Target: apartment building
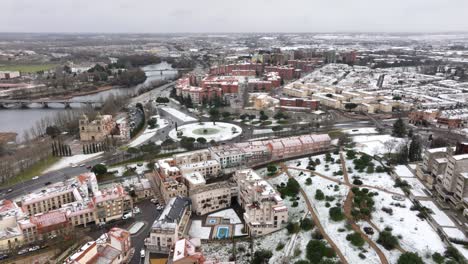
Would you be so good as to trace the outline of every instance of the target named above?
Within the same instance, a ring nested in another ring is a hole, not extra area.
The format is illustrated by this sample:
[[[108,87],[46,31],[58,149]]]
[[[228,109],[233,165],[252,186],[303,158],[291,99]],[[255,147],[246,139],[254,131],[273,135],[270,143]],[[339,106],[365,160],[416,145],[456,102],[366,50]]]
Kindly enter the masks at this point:
[[[24,238],[23,233],[18,224],[17,219],[21,218],[25,215],[22,210],[15,202],[8,200],[1,200],[0,203],[0,251],[9,250],[22,246],[24,242]]]
[[[284,110],[295,111],[313,111],[318,110],[319,105],[320,101],[300,98],[280,98],[279,108]]]
[[[26,211],[31,215],[33,215],[46,212],[60,208],[65,204],[73,202],[80,199],[81,196],[76,187],[72,185],[72,180],[67,182],[61,182],[51,185],[44,189],[38,192],[28,194],[22,197],[20,203],[22,208]]]
[[[145,239],[145,246],[150,252],[159,253],[169,253],[179,239],[184,237],[191,213],[191,200],[186,197],[174,197],[169,200],[165,208],[157,220],[152,225],[149,237]]]
[[[331,139],[327,134],[320,134],[316,135],[304,135],[292,137],[277,139],[270,140],[267,145],[271,152],[273,159],[278,159],[304,155],[327,150],[330,147]]]
[[[28,219],[18,221],[20,229],[22,230],[24,237],[26,243],[30,243],[38,241],[42,241],[60,236],[65,236],[71,234],[73,231],[73,226],[67,216],[66,212],[62,210],[56,210],[48,212],[37,214],[32,216]]]
[[[236,171],[234,178],[238,185],[238,202],[245,211],[243,215],[247,232],[252,236],[258,236],[265,235],[280,229],[288,220],[288,210],[279,194],[269,183],[264,180],[254,171],[250,169]]]
[[[131,256],[131,250],[132,246],[130,233],[126,230],[114,227],[108,232],[104,234],[96,240],[85,244],[79,250],[68,257],[64,262],[67,264],[89,264],[110,263],[115,264],[128,263]]]
[[[438,174],[436,177],[435,189],[437,194],[444,200],[449,202],[455,206],[462,207],[464,202],[464,199],[468,197],[468,142],[463,143],[458,143],[454,150],[453,148],[448,148],[446,153],[444,162],[445,170],[442,174]],[[431,173],[436,172],[440,169],[438,166],[442,166],[435,160]]]
[[[231,207],[231,196],[236,193],[237,183],[230,181],[222,181],[210,184],[205,184],[194,189],[190,189],[189,193],[192,204],[192,209],[195,214],[199,215],[203,215],[219,210]]]
[[[96,223],[105,223],[112,220],[120,219],[126,211],[130,211],[133,207],[133,203],[131,198],[121,185],[117,185],[117,186],[101,190],[95,193],[93,198],[93,202],[95,206],[95,219]]]

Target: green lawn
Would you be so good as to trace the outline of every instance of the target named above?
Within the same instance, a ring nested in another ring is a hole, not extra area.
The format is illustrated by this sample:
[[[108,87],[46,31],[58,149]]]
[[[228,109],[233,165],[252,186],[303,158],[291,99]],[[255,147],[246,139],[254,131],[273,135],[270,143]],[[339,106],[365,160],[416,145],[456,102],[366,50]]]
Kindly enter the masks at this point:
[[[43,171],[49,167],[60,159],[60,157],[58,157],[50,156],[50,157],[37,163],[28,169],[26,170],[14,177],[1,184],[1,187],[8,187],[24,181],[30,180],[32,177],[41,175]]]
[[[0,66],[0,71],[18,71],[26,73],[32,73],[40,71],[44,71],[52,69],[56,67],[58,65],[54,64],[33,64],[31,65],[6,65]]]

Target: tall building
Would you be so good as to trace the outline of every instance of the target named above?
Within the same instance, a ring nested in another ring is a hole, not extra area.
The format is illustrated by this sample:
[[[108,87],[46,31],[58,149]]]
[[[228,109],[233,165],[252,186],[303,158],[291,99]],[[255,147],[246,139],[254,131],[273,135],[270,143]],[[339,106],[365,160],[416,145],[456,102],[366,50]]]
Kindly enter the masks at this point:
[[[279,194],[269,183],[264,180],[254,171],[250,169],[246,169],[237,171],[235,172],[234,178],[238,185],[238,202],[245,211],[243,215],[247,232],[252,236],[259,236],[271,233],[280,229],[288,222],[288,210]]]

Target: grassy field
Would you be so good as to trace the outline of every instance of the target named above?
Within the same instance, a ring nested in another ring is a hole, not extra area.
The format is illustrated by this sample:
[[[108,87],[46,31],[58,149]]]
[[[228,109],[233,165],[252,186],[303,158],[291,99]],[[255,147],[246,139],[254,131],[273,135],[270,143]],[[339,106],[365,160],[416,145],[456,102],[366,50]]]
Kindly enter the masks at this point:
[[[40,71],[44,71],[52,69],[56,67],[58,65],[54,64],[34,64],[32,65],[4,65],[0,66],[0,71],[18,71],[26,73],[32,73]]]
[[[37,163],[28,169],[24,171],[18,175],[12,178],[1,184],[1,187],[8,187],[24,181],[30,180],[32,177],[41,175],[43,171],[49,167],[60,159],[60,157],[56,157],[50,156],[50,157],[44,160]]]

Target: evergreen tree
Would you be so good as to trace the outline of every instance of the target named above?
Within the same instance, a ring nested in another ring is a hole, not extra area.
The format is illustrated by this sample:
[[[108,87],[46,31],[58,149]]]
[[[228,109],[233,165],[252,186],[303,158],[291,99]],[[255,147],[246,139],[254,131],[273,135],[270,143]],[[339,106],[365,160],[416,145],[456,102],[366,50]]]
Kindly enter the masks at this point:
[[[406,126],[404,122],[400,117],[394,124],[393,127],[393,132],[392,134],[397,137],[399,137],[401,138],[405,136],[407,132],[406,131]]]
[[[413,137],[410,144],[408,154],[408,158],[410,162],[418,161],[422,159],[421,152],[422,147],[421,145],[420,138],[416,136],[413,136]]]
[[[408,162],[408,146],[406,144],[401,146],[397,155],[397,163],[400,164],[407,164]]]

